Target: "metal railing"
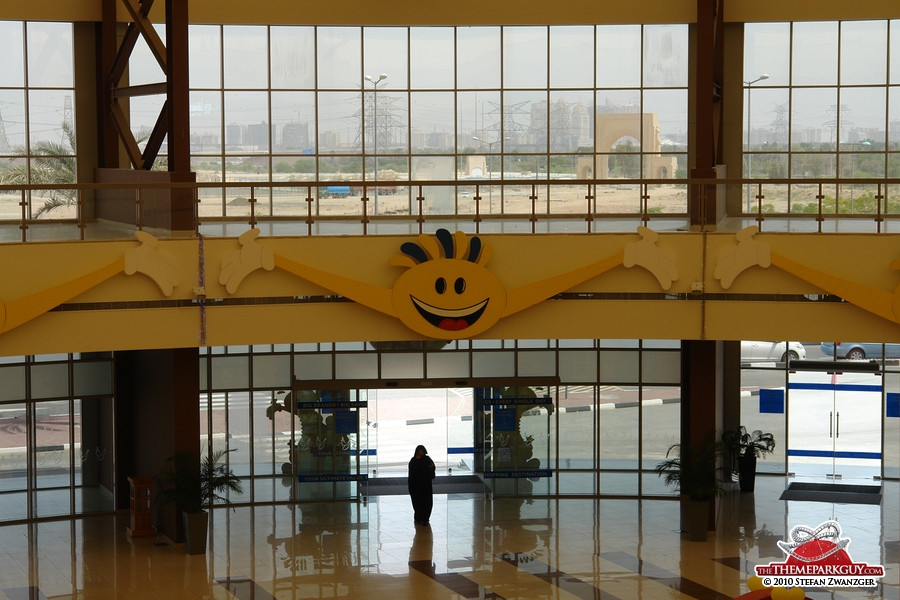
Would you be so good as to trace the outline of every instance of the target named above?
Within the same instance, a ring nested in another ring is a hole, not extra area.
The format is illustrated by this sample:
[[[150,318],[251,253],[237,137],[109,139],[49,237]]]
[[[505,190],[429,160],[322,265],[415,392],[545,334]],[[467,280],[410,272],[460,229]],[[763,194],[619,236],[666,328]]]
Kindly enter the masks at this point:
[[[661,231],[736,229],[755,224],[761,231],[792,231],[878,233],[900,229],[900,225],[887,226],[900,218],[900,179],[680,179],[608,179],[604,180],[499,178],[490,180],[379,181],[377,202],[374,181],[232,181],[228,182],[43,184],[30,186],[0,185],[0,242],[130,238],[136,230],[147,230],[161,237],[172,235],[230,235],[243,228],[266,227],[272,235],[344,235],[415,234],[450,226],[472,233],[559,233],[630,232],[642,225]],[[171,195],[177,190],[190,190],[190,228],[186,231],[171,232]],[[32,215],[55,193],[70,200],[35,219]],[[719,206],[735,206],[739,212],[727,214]],[[716,189],[716,204],[706,201]],[[725,203],[726,194],[735,199]]]

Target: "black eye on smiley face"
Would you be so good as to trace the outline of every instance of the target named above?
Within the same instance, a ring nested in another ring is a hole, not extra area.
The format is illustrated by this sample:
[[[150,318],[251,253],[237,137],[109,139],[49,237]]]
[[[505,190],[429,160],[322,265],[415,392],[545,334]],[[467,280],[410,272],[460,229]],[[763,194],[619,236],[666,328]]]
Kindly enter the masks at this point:
[[[438,277],[435,282],[435,289],[438,294],[444,294],[447,290],[447,281],[442,277]],[[466,288],[466,283],[464,278],[460,277],[454,281],[454,291],[458,294],[462,294]]]

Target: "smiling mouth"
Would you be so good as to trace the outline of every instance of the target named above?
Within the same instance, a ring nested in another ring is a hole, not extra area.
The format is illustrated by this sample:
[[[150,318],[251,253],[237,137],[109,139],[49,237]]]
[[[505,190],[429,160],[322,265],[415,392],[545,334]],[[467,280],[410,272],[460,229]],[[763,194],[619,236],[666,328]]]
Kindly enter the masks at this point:
[[[458,309],[444,309],[430,305],[419,300],[413,296],[410,296],[411,301],[421,316],[432,325],[440,329],[451,331],[456,331],[464,329],[475,323],[483,313],[488,305],[489,298],[469,307]]]

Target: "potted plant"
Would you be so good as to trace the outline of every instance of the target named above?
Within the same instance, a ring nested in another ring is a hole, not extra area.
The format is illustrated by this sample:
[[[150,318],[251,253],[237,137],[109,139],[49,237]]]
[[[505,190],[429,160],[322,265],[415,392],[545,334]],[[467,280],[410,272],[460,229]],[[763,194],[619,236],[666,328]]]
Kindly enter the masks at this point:
[[[220,450],[204,456],[198,467],[196,454],[188,452],[180,452],[169,458],[159,476],[161,490],[156,499],[164,505],[174,504],[182,514],[186,541],[186,549],[189,554],[205,554],[208,525],[208,514],[205,509],[217,503],[231,505],[226,492],[243,493],[243,488],[240,480],[223,460],[227,453],[237,449],[230,450]]]
[[[731,456],[732,471],[738,471],[740,492],[753,492],[755,488],[756,464],[759,458],[765,459],[765,455],[774,452],[776,444],[773,434],[755,430],[749,433],[743,424],[738,430],[728,430],[724,432],[722,437],[723,443]]]
[[[665,460],[657,464],[655,469],[658,475],[663,478],[666,485],[674,485],[676,489],[687,502],[686,513],[681,514],[690,540],[704,541],[709,527],[710,504],[723,490],[719,474],[722,469],[720,465],[720,458],[722,454],[722,447],[711,434],[700,447],[695,449],[688,444],[681,443],[672,445],[667,452]]]

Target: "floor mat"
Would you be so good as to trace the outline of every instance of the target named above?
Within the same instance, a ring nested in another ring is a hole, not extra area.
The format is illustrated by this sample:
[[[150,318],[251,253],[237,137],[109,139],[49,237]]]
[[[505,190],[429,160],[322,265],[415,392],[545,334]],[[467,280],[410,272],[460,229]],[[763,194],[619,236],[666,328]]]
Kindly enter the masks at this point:
[[[789,485],[780,496],[780,500],[809,501],[835,503],[862,504],[880,504],[882,497],[882,487],[878,485],[865,485],[795,482]]]

